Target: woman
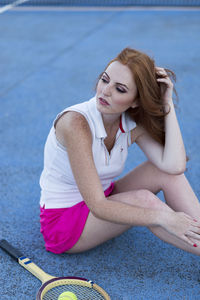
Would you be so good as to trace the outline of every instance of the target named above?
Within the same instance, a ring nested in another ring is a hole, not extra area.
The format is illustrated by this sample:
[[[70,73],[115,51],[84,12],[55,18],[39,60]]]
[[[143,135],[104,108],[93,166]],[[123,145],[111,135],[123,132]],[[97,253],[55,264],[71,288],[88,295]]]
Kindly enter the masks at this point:
[[[40,178],[41,190],[41,231],[44,237],[46,249],[55,253],[75,253],[85,251],[121,234],[133,226],[146,226],[159,238],[177,247],[196,254],[200,255],[200,206],[198,200],[184,175],[186,164],[186,154],[172,99],[173,89],[172,72],[156,66],[153,60],[145,54],[130,48],[125,48],[116,58],[111,61],[100,76],[96,89],[96,96],[89,101],[78,104],[68,108],[58,115],[50,132],[45,146],[44,169]],[[127,155],[128,147],[136,143],[147,156],[147,161],[135,168],[124,177],[114,182],[114,178],[122,172]],[[162,189],[167,203],[162,202],[156,195]]]

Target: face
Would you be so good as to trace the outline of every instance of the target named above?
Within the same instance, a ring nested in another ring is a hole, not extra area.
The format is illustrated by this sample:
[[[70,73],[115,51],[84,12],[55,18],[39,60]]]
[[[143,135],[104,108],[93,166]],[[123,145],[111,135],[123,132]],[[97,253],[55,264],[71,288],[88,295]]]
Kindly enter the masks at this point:
[[[113,61],[115,62],[111,63],[102,75],[98,83],[97,88],[97,93],[96,97],[97,99],[97,108],[101,113],[114,114],[120,114],[126,110],[131,107],[133,108],[137,106],[137,101],[136,97],[137,93],[137,88],[131,72],[129,68],[125,65],[124,65],[117,61]]]

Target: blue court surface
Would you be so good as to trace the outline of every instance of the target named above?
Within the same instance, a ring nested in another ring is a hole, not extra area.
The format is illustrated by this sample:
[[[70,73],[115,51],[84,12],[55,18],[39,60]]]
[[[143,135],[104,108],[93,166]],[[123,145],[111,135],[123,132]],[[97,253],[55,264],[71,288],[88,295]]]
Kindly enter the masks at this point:
[[[0,237],[8,240],[47,272],[56,276],[77,276],[91,279],[104,288],[110,295],[112,300],[147,300],[152,299],[166,300],[185,299],[189,300],[200,299],[200,258],[160,241],[145,228],[133,228],[121,236],[85,253],[70,255],[55,255],[45,251],[43,239],[40,233],[39,212],[39,199],[40,195],[39,180],[43,165],[43,148],[49,130],[55,115],[68,106],[88,99],[94,95],[96,79],[110,59],[116,56],[124,47],[129,46],[145,52],[154,57],[158,66],[170,67],[177,75],[177,88],[179,100],[177,113],[189,158],[186,175],[200,200],[200,141],[199,137],[200,127],[200,41],[199,37],[200,27],[200,9],[167,8],[107,9],[74,9],[22,8],[18,7],[0,14],[0,162]],[[40,282],[0,250],[0,299],[33,300],[40,286]],[[140,150],[134,145],[130,151],[129,158],[123,175],[145,159]],[[158,195],[163,199],[163,194]]]

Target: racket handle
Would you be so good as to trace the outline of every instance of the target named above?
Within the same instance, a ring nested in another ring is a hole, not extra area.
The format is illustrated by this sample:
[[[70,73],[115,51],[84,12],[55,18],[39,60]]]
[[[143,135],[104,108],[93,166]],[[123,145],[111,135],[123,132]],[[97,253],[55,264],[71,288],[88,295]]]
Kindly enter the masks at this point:
[[[46,273],[40,268],[35,264],[28,258],[21,253],[20,251],[15,248],[5,240],[0,240],[0,248],[1,248],[6,252],[15,260],[22,266],[30,272],[36,277],[44,283],[50,280],[56,278]]]
[[[1,248],[6,252],[15,260],[18,262],[18,259],[24,255],[18,250],[8,243],[9,242],[3,239],[1,240],[0,241],[0,248]]]

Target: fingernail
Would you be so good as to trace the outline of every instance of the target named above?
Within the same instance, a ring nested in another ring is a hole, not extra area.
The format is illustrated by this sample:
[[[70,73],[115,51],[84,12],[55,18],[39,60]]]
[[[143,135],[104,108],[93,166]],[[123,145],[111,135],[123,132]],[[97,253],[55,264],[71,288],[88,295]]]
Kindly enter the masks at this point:
[[[197,244],[193,244],[193,247],[197,247]]]
[[[196,222],[199,222],[195,219],[192,219]]]

